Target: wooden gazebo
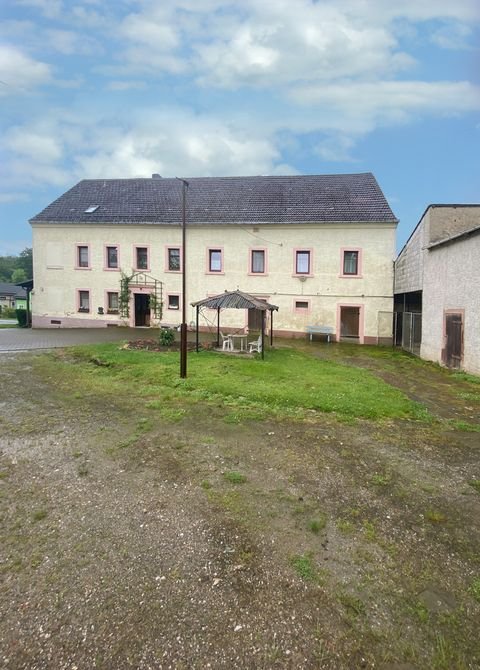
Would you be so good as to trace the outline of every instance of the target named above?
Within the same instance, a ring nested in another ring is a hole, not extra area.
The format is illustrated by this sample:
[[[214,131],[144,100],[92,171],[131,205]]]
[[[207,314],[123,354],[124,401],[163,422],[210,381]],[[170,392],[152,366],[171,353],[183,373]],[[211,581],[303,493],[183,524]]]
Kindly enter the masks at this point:
[[[217,309],[217,346],[219,346],[220,336],[220,313],[222,309],[253,309],[258,310],[262,313],[261,324],[261,357],[264,358],[265,324],[265,313],[270,310],[270,345],[273,345],[273,311],[278,311],[278,306],[270,304],[246,293],[236,290],[237,291],[227,292],[195,302],[191,303],[196,309],[196,350],[198,353],[199,347],[199,313],[201,308]]]

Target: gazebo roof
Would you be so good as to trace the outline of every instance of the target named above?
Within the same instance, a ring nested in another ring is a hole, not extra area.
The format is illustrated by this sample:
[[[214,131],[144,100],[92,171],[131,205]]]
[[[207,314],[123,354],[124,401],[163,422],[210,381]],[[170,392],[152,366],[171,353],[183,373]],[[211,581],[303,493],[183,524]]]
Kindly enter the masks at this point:
[[[278,310],[278,306],[268,303],[246,293],[236,290],[237,291],[227,292],[195,302],[191,303],[193,306],[206,307],[212,309],[256,309],[264,311],[271,310],[269,311]]]

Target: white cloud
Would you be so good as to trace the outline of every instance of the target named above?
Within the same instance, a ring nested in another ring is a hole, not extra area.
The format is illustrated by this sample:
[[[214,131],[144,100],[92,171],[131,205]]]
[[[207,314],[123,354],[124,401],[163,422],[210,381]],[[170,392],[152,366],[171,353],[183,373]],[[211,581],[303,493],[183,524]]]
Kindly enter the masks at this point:
[[[108,86],[108,90],[115,91],[140,90],[146,88],[146,83],[143,81],[129,80],[131,81],[123,80],[117,80],[109,82]]]
[[[62,0],[16,0],[17,4],[21,6],[31,7],[40,11],[48,18],[52,19],[60,16],[63,10],[63,4]]]
[[[28,201],[29,197],[27,193],[18,191],[16,192],[10,192],[0,193],[0,203],[4,204],[9,203],[17,202]]]
[[[94,114],[89,117],[76,116],[63,110],[52,111],[47,122],[34,122],[10,129],[4,139],[5,146],[12,154],[8,169],[2,177],[3,187],[12,192],[16,186],[51,184],[63,186],[82,178],[149,177],[154,171],[166,176],[184,175],[193,176],[255,174],[277,173],[281,160],[273,136],[265,136],[262,130],[256,131],[251,127],[240,127],[217,118],[196,115],[189,111],[176,108],[151,109],[135,114],[120,123],[118,119],[104,118]],[[282,172],[295,172],[291,166],[282,165]],[[68,164],[63,160],[68,155]]]
[[[305,86],[297,89],[292,95],[296,101],[308,106],[313,105],[319,110],[319,124],[326,128],[355,133],[365,133],[371,130],[377,125],[404,123],[414,116],[429,115],[448,116],[480,110],[480,87],[467,82],[381,81],[379,82],[345,82],[322,86]]]
[[[462,24],[455,23],[451,24],[447,24],[433,32],[430,38],[433,43],[442,48],[452,50],[457,50],[470,49],[469,40],[472,34],[472,30],[469,26]]]
[[[27,89],[50,82],[52,75],[51,68],[48,64],[38,61],[36,61],[16,47],[7,45],[0,45],[0,79],[2,83],[0,85],[0,95],[16,94],[23,89]]]

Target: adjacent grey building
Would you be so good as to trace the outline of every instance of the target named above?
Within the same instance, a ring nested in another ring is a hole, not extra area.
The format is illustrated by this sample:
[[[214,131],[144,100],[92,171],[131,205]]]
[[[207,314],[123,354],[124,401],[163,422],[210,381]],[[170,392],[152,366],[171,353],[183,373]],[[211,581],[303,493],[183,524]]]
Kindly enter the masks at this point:
[[[415,229],[396,260],[394,286],[396,321],[396,340],[409,350],[428,360],[436,361],[449,367],[462,369],[475,374],[480,374],[480,267],[478,261],[480,254],[480,205],[444,204],[433,204],[428,206]]]

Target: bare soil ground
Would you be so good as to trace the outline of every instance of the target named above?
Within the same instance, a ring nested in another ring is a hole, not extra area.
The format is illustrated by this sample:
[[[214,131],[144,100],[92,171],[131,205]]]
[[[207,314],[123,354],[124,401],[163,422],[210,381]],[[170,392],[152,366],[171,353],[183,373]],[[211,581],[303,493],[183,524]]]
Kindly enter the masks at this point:
[[[54,374],[54,354],[28,354],[0,357],[0,472],[1,514],[0,667],[7,669],[106,669],[231,668],[447,670],[480,668],[480,432],[480,387],[433,366],[406,357],[401,364],[359,351],[346,355],[340,346],[306,346],[313,355],[364,366],[426,405],[439,421],[358,421],[347,423],[313,412],[307,421],[250,422],[238,425],[226,424],[224,406],[199,403],[179,421],[162,419],[129,393],[114,399],[66,391]]]

